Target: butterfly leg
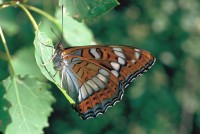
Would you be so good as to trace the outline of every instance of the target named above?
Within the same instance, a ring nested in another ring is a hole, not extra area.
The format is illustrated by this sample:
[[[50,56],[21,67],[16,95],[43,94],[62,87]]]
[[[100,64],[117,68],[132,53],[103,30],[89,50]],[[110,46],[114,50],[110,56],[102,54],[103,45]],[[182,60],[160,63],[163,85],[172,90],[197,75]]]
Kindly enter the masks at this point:
[[[58,71],[56,71],[56,73],[52,76],[55,77],[57,75]]]
[[[52,72],[49,72],[45,65],[43,66],[51,78],[55,81],[54,78],[58,72],[57,70],[56,72],[53,76],[51,73]],[[40,58],[43,65],[44,63],[44,62],[41,57]]]
[[[41,45],[52,48],[52,58],[46,62],[40,65],[43,66],[44,66],[50,63],[50,61],[51,61],[55,58],[56,54],[54,54],[55,48],[53,46],[47,45],[40,40],[38,36],[38,39],[41,44]]]
[[[54,52],[55,47],[53,46],[47,45],[40,40],[38,36],[38,38],[39,42],[44,46],[52,48],[52,55]]]
[[[44,63],[39,65],[44,66],[45,66],[51,62],[55,57],[57,54],[56,52],[54,55],[52,55],[51,59],[50,59],[46,62],[45,63],[43,62]]]

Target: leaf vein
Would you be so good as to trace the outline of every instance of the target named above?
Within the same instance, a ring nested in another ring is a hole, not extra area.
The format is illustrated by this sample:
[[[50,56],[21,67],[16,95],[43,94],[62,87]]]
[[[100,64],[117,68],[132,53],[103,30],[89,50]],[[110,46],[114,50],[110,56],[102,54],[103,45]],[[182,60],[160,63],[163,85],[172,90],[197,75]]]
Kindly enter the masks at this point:
[[[24,113],[21,102],[18,91],[19,90],[16,82],[16,78],[13,78],[14,85],[15,89],[14,87],[16,95],[18,104],[21,112],[20,113],[22,117],[25,124],[25,126],[27,129],[29,134],[31,134],[30,129],[27,124],[27,121],[26,121]]]

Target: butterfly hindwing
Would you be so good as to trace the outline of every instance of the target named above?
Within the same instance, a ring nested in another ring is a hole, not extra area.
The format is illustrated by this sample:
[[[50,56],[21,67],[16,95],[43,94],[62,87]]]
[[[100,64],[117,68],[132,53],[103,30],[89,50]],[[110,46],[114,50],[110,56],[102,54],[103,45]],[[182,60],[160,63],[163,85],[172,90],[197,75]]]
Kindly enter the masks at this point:
[[[92,117],[96,117],[100,113],[104,113],[108,107],[113,105],[120,100],[123,94],[124,90],[132,80],[146,71],[152,66],[155,61],[155,59],[149,52],[132,47],[122,46],[111,46],[107,47],[103,46],[89,46],[85,47],[78,47],[68,48],[62,52],[63,61],[65,64],[65,69],[62,70],[63,79],[62,84],[63,88],[67,90],[68,94],[77,102],[74,107],[83,119],[86,119]]]

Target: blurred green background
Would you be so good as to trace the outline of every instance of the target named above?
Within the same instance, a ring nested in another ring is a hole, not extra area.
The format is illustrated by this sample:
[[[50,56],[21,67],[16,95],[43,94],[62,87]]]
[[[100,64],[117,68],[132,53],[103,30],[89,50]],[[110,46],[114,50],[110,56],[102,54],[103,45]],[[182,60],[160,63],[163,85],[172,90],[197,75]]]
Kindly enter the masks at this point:
[[[81,120],[76,112],[70,106],[68,102],[63,95],[54,84],[50,83],[52,86],[52,93],[56,99],[56,103],[53,106],[54,110],[49,119],[50,126],[44,129],[45,133],[50,134],[116,134],[120,133],[127,134],[200,134],[200,76],[199,78],[200,70],[200,0],[119,0],[120,5],[94,21],[86,23],[93,33],[95,39],[98,44],[110,44],[129,45],[144,49],[152,53],[157,59],[155,65],[146,73],[141,77],[137,78],[125,91],[122,101],[111,108],[104,114],[94,119],[85,120]],[[0,10],[0,25],[2,25],[9,49],[13,59],[16,64],[26,62],[31,67],[38,69],[34,59],[34,54],[33,41],[35,36],[33,27],[26,15],[21,9],[12,7]],[[41,1],[37,0],[27,2],[45,11],[54,16],[56,9],[58,6],[57,1],[43,0]],[[5,56],[5,51],[2,45],[2,41],[0,41],[0,80],[4,79],[9,75],[8,66]],[[31,13],[38,22],[48,23],[43,28],[51,33],[50,29],[54,24],[49,22],[45,22],[45,18],[33,12]],[[21,74],[33,74],[37,72],[27,72],[24,69]],[[23,57],[24,53],[31,57]],[[22,60],[18,60],[20,56]]]

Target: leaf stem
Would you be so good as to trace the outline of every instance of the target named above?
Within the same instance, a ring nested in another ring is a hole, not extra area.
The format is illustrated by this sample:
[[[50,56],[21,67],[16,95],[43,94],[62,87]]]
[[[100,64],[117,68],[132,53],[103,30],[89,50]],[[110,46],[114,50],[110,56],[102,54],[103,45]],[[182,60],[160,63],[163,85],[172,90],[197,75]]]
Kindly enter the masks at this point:
[[[31,21],[33,25],[35,30],[37,31],[38,30],[38,26],[36,22],[33,17],[27,9],[27,8],[45,17],[57,25],[60,30],[62,29],[60,25],[59,21],[52,16],[46,12],[40,9],[33,6],[32,6],[25,4],[21,4],[17,2],[6,2],[2,4],[0,4],[0,8],[4,8],[12,6],[18,6],[22,8],[28,16]]]
[[[16,2],[5,2],[1,4],[0,3],[0,8],[4,8],[9,7],[13,5],[16,5],[18,3]]]
[[[8,59],[10,70],[11,77],[14,77],[15,76],[15,72],[11,61],[11,56],[9,52],[9,49],[8,49],[6,41],[1,27],[0,28],[0,34],[3,44],[4,47],[6,52],[6,55]]]
[[[74,100],[65,92],[67,91],[63,89],[59,86],[60,85],[56,83],[57,86],[66,98],[70,103],[71,104],[75,104]]]
[[[60,30],[61,29],[59,21],[52,16],[46,12],[40,9],[33,6],[28,5],[24,5],[24,6],[33,11],[37,12],[37,13],[42,15],[54,23],[58,26],[59,26]]]
[[[6,2],[2,4],[0,4],[0,8],[4,8],[12,6],[18,6],[22,8],[22,11],[23,9],[25,13],[26,13],[30,20],[33,25],[34,29],[37,31],[38,30],[38,26],[35,20],[31,14],[24,5],[19,3],[20,2]]]
[[[35,30],[36,31],[38,31],[38,26],[35,20],[28,10],[27,9],[23,4],[16,4],[23,9],[29,18],[31,22],[32,23]]]

